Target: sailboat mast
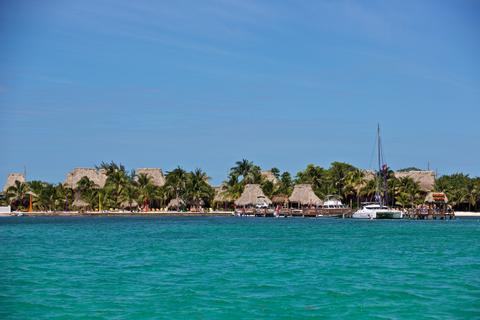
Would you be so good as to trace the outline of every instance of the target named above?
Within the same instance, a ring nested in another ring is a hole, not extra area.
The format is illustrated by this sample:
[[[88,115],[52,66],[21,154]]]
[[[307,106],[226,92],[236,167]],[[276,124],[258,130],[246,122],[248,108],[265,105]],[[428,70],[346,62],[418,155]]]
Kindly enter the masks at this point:
[[[380,130],[380,126],[381,125],[377,124],[377,138],[378,168],[378,173],[376,191],[376,196],[377,200],[382,207],[383,205],[383,199],[381,190],[382,180],[382,174],[381,153],[381,145]]]

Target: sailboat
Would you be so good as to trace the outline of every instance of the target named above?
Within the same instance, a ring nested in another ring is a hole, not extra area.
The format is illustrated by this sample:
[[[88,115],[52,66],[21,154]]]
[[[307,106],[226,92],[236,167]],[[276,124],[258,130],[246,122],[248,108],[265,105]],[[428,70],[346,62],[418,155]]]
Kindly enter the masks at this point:
[[[362,208],[353,213],[352,218],[359,219],[403,219],[403,212],[399,210],[393,209],[388,206],[387,182],[388,168],[383,159],[383,154],[380,133],[380,125],[377,126],[377,141],[378,163],[378,171],[376,179],[377,183],[376,185],[375,202],[362,203]]]

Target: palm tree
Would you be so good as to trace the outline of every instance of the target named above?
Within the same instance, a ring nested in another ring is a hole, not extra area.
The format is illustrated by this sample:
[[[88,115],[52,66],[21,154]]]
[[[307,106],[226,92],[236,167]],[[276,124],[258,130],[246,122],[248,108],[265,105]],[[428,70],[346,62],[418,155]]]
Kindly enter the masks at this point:
[[[278,185],[274,193],[288,196],[292,193],[293,187],[294,184],[290,173],[286,171],[280,176],[280,180]]]
[[[6,194],[7,200],[10,204],[10,205],[16,209],[24,208],[25,202],[27,198],[29,190],[29,188],[28,184],[21,182],[17,180],[15,183],[6,190]]]
[[[51,184],[44,184],[42,189],[38,190],[37,197],[35,203],[35,205],[38,209],[43,210],[54,210],[55,208],[56,196],[56,192],[55,188],[56,187]]]
[[[409,201],[409,205],[413,207],[414,205],[419,203],[421,200],[422,193],[419,184],[409,177],[404,177],[399,179],[398,180],[398,189],[400,194],[404,194],[408,197]]]
[[[130,181],[129,183],[124,186],[122,190],[119,198],[122,203],[124,202],[128,203],[128,207],[132,210],[134,206],[133,203],[135,202],[139,195],[139,190],[136,184],[134,181]]]
[[[316,166],[312,164],[309,164],[304,171],[297,172],[297,176],[296,183],[301,184],[311,184],[314,191],[317,195],[321,198],[325,197],[326,195],[334,193],[333,187],[329,180],[328,173],[325,169],[319,166]]]
[[[396,194],[395,198],[396,204],[402,206],[400,207],[404,208],[410,204],[410,195],[404,192],[400,192]]]
[[[187,201],[192,204],[196,208],[200,208],[202,201],[205,203],[213,197],[214,190],[208,183],[209,178],[206,173],[201,170],[197,168],[193,172],[189,172],[186,187],[186,193]]]
[[[148,208],[151,206],[151,202],[155,196],[157,192],[156,193],[156,188],[152,181],[151,177],[144,173],[140,173],[137,177],[136,185],[138,189],[138,191],[139,203],[143,203],[144,207]]]
[[[262,182],[261,169],[260,167],[256,165],[252,162],[246,159],[242,159],[241,161],[237,161],[234,167],[230,168],[230,177],[237,177],[237,179],[242,178],[241,183],[246,184],[250,183],[254,184],[256,183],[258,184]]]
[[[364,179],[364,172],[361,170],[356,168],[353,170],[351,170],[346,174],[345,179],[343,190],[344,197],[346,198],[350,196],[356,199],[357,205],[359,201],[360,191],[365,182]]]
[[[74,197],[74,193],[73,189],[70,188],[63,185],[63,184],[59,183],[55,188],[55,208],[59,210],[63,210],[68,211],[70,207],[71,203],[73,203]]]
[[[377,183],[376,179],[371,179],[373,180],[370,180],[362,187],[360,191],[360,195],[364,200],[371,201],[373,200],[374,196],[377,191]]]
[[[169,196],[169,198],[182,199],[184,196],[186,186],[187,176],[187,172],[183,169],[181,167],[177,167],[177,168],[167,173],[166,178],[166,182],[164,187]],[[179,207],[176,208],[179,210]]]
[[[476,208],[476,205],[480,198],[480,186],[476,184],[473,181],[466,186],[466,194],[467,192],[466,200],[468,203],[468,210],[471,211],[472,207]]]
[[[104,169],[106,172],[107,178],[104,189],[107,197],[106,202],[111,204],[113,207],[118,208],[121,202],[120,200],[120,196],[122,193],[124,188],[129,184],[130,178],[127,173],[125,168],[122,164],[118,165],[112,161],[111,163],[107,163],[103,162],[97,169]]]

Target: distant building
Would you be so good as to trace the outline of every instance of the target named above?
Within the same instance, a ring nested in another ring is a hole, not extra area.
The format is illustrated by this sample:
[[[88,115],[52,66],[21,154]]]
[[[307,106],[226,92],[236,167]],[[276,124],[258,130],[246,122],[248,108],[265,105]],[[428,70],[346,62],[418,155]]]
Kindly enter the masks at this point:
[[[272,182],[274,185],[278,183],[279,181],[275,175],[270,171],[265,171],[261,172],[262,177],[268,181]]]
[[[21,173],[10,173],[7,178],[6,182],[4,186],[3,191],[6,192],[9,187],[15,185],[15,181],[20,181],[18,182],[24,183],[26,182],[25,175]]]
[[[423,192],[429,192],[433,190],[434,189],[435,181],[435,172],[433,171],[398,171],[394,173],[395,177],[398,179],[405,177],[409,177],[410,178],[414,181],[419,184],[420,188]]]
[[[68,173],[64,185],[72,189],[76,189],[78,183],[83,177],[87,177],[97,185],[98,187],[103,188],[105,185],[107,178],[105,170],[101,169],[89,168],[76,168]]]
[[[64,183],[69,188],[76,189],[79,181],[85,176],[95,183],[98,187],[103,188],[107,180],[106,172],[104,169],[88,168],[76,168],[68,173]],[[163,186],[165,183],[165,177],[161,169],[157,168],[140,168],[135,171],[137,175],[140,174],[145,174],[151,178],[154,185],[159,186]]]
[[[157,168],[139,168],[135,171],[137,175],[140,174],[145,174],[151,178],[154,185],[160,187],[164,185],[165,185],[166,180],[164,175],[161,169]]]

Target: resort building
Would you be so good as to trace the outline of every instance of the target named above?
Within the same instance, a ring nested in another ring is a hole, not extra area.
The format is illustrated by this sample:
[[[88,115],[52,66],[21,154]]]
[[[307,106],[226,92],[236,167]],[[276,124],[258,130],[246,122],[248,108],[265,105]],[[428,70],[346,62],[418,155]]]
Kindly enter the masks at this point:
[[[77,185],[80,180],[84,177],[88,177],[92,181],[100,188],[104,188],[107,178],[105,170],[101,169],[89,168],[76,168],[68,173],[65,182],[64,180],[64,185],[72,189],[77,189]]]
[[[272,202],[269,198],[265,196],[265,195],[259,184],[247,184],[244,189],[240,197],[235,201],[235,205],[239,207],[246,207],[263,206],[267,205],[268,206],[272,204]]]
[[[87,177],[96,184],[99,188],[103,188],[107,180],[107,176],[104,169],[88,168],[76,168],[68,173],[64,185],[72,189],[76,189],[78,183],[83,177]],[[157,168],[140,168],[135,171],[137,175],[138,174],[145,174],[151,178],[154,185],[159,186],[163,186],[165,183],[165,177],[161,169]]]
[[[434,188],[436,176],[434,171],[413,170],[411,171],[395,171],[394,174],[395,178],[400,179],[406,177],[410,178],[414,181],[419,184],[421,191],[426,193],[432,191]],[[374,171],[368,170],[363,170],[364,177],[364,181],[367,182],[374,179],[376,174]]]
[[[312,207],[318,207],[322,206],[323,202],[314,192],[310,184],[300,184],[296,185],[295,184],[292,194],[289,198],[290,205],[295,208]]]
[[[165,185],[166,180],[162,170],[158,168],[139,168],[135,171],[137,175],[141,174],[145,174],[151,178],[152,182],[155,186],[161,187],[161,186]]]
[[[261,172],[262,177],[266,180],[270,182],[275,185],[279,183],[279,181],[275,175],[270,171],[265,171]]]
[[[408,177],[412,179],[414,181],[419,184],[421,191],[426,192],[430,192],[434,189],[435,181],[435,172],[433,171],[398,171],[394,173],[394,174],[397,179]]]

